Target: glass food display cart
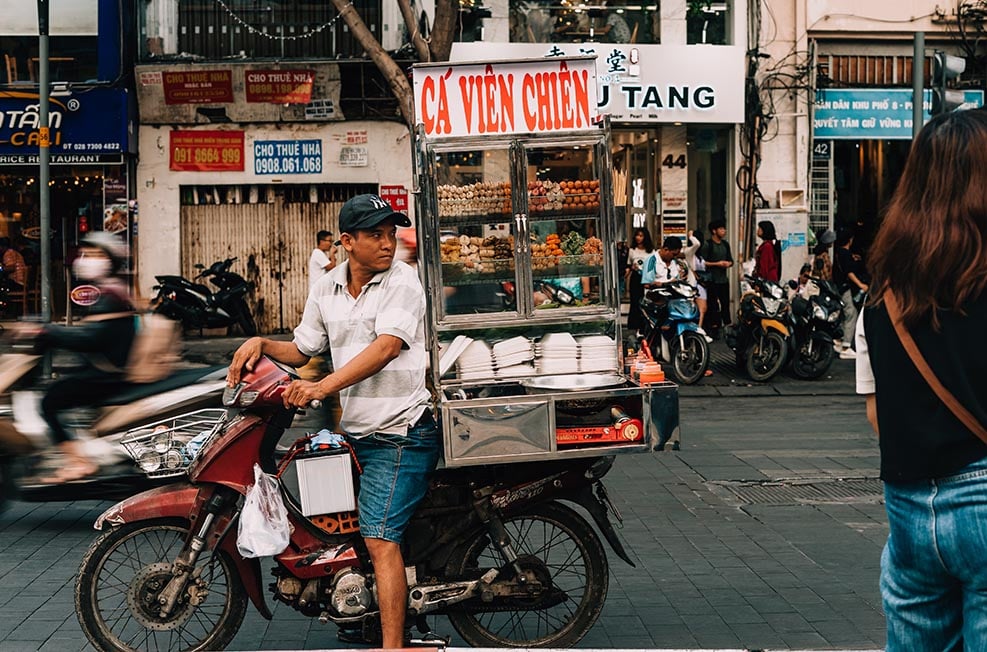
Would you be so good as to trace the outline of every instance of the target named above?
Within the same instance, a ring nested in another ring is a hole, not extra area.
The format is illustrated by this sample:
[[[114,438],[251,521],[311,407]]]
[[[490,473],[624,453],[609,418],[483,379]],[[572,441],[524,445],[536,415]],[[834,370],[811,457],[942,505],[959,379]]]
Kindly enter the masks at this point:
[[[427,319],[432,378],[441,406],[446,466],[453,466],[643,451],[678,442],[678,388],[668,382],[639,386],[624,373],[611,181],[609,122],[596,116],[594,59],[580,58],[478,64],[428,64],[414,66],[416,106],[423,119],[415,132],[415,184],[420,270],[429,303]]]

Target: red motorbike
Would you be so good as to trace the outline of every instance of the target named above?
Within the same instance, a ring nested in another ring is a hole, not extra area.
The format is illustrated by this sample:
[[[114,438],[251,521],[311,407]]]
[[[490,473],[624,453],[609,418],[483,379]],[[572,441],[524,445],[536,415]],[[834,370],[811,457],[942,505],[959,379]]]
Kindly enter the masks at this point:
[[[229,411],[188,467],[188,481],[148,491],[115,505],[100,516],[94,527],[102,531],[82,561],[75,589],[77,614],[86,636],[97,650],[217,650],[231,643],[244,617],[248,600],[267,620],[273,617],[265,601],[260,560],[241,557],[236,546],[238,520],[256,463],[273,475],[297,462],[298,442],[287,456],[277,445],[296,412],[282,405],[281,394],[294,377],[294,371],[264,357],[238,386],[223,395]],[[539,463],[438,470],[407,531],[403,551],[409,579],[408,621],[427,633],[426,615],[445,615],[469,646],[571,647],[584,637],[601,613],[608,587],[608,563],[605,549],[590,523],[560,499],[583,506],[618,556],[633,566],[608,518],[608,508],[617,515],[600,480],[612,467],[612,456]],[[288,548],[273,558],[275,581],[268,586],[274,598],[309,616],[379,639],[379,619],[373,570],[353,512],[306,516],[282,475],[281,487],[292,531]]]

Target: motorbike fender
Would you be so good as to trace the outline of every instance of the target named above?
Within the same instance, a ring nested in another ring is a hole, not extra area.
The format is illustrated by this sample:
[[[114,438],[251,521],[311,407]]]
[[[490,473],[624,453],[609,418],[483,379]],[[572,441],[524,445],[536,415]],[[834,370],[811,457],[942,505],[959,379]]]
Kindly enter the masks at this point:
[[[770,319],[765,319],[761,321],[761,326],[764,331],[775,331],[787,339],[790,334],[789,329],[781,321]]]
[[[191,522],[199,494],[199,488],[189,483],[177,483],[139,493],[113,506],[100,515],[94,524],[94,528],[101,531],[108,527],[115,527],[134,522],[166,518],[180,519]],[[236,536],[226,536],[220,545],[221,549],[228,553],[235,566],[245,590],[252,604],[265,619],[270,620],[274,617],[265,602],[261,580],[261,571],[259,559],[244,559],[236,549]]]
[[[618,557],[631,566],[636,567],[626,551],[607,515],[607,509],[598,497],[594,495],[591,486],[586,486],[578,491],[564,497],[575,502],[584,508],[591,516],[599,529]]]
[[[833,344],[835,340],[832,334],[828,332],[821,330],[817,330],[812,333],[811,339],[820,342],[828,344]]]
[[[694,322],[688,321],[683,321],[676,324],[676,336],[679,336],[685,332],[690,331],[698,331],[698,324]]]

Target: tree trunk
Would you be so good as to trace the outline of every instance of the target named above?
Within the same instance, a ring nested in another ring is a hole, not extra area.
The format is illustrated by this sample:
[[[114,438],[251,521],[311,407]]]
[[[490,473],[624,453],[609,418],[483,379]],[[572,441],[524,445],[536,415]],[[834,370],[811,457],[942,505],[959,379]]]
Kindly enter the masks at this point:
[[[414,122],[413,90],[406,74],[383,49],[377,39],[370,31],[354,7],[346,0],[332,0],[339,14],[348,26],[354,36],[383,74],[398,101],[402,116],[409,128],[413,128]]]
[[[433,22],[430,41],[431,61],[447,61],[450,55],[456,29],[459,23],[459,0],[435,0],[435,14]]]
[[[416,51],[420,61],[426,62],[431,60],[431,55],[428,44],[422,35],[419,29],[419,22],[410,3],[410,0],[398,0],[398,5],[408,30],[411,41]]]

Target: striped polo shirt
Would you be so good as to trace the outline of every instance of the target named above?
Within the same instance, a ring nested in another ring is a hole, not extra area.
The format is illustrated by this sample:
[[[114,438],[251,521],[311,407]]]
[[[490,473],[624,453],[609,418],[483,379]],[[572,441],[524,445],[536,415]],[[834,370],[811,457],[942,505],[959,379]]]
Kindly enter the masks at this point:
[[[393,335],[405,343],[398,357],[374,375],[339,392],[342,414],[339,427],[343,432],[358,437],[376,433],[406,435],[409,427],[416,423],[430,403],[430,395],[425,386],[426,358],[424,326],[425,296],[416,271],[404,262],[394,261],[390,269],[374,276],[355,299],[347,289],[348,261],[344,261],[316,282],[309,294],[301,324],[294,330],[294,343],[301,353],[310,357],[329,351],[334,369],[341,369],[381,335]]]

